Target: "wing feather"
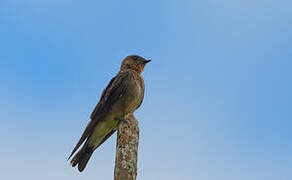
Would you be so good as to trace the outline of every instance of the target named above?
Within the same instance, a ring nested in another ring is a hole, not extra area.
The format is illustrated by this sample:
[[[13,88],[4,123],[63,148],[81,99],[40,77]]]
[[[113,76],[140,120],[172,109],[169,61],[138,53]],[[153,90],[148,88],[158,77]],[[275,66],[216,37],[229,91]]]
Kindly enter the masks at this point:
[[[90,117],[91,119],[83,133],[80,139],[73,150],[68,159],[70,159],[72,156],[76,151],[82,144],[91,134],[94,128],[100,120],[102,120],[104,116],[105,116],[112,106],[118,99],[124,95],[127,89],[126,79],[130,78],[131,74],[130,72],[120,72],[118,75],[113,78],[112,79],[108,85],[104,90],[100,99],[100,100],[93,111]],[[108,137],[104,139],[106,140]],[[112,134],[113,132],[109,133]]]

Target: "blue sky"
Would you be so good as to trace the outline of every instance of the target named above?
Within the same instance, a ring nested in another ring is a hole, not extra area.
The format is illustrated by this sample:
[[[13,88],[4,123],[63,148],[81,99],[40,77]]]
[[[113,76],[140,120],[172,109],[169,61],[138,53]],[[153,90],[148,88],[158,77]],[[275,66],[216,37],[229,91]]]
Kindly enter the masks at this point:
[[[1,179],[19,180],[56,179],[113,179],[116,135],[111,138],[95,152],[85,171],[81,174],[75,169],[71,168],[66,160],[89,120],[89,116],[97,102],[103,89],[119,69],[121,60],[129,54],[137,54],[153,60],[146,68],[144,73],[146,88],[144,103],[135,115],[140,124],[140,135],[138,179],[145,180],[149,179],[188,180],[192,179],[209,180],[213,179],[220,180],[285,180],[292,179],[292,102],[292,10],[292,1],[284,0],[251,0],[159,1],[118,1],[28,0],[24,1],[10,0],[1,0],[0,5],[0,103]]]

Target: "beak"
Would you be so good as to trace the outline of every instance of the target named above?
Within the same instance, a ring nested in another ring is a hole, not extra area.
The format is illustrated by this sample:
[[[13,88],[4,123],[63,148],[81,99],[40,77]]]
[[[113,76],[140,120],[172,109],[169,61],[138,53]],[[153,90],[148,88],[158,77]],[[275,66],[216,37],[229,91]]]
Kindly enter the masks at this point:
[[[146,64],[152,61],[150,60],[152,59],[147,59],[149,60],[145,60],[144,63]]]

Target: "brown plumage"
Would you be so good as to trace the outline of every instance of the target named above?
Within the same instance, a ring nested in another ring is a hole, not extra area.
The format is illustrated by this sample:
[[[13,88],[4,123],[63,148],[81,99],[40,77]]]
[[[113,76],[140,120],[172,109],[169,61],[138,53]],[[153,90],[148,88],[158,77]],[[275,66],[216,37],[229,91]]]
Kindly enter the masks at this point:
[[[131,55],[126,57],[123,61],[119,72],[110,82],[103,92],[99,102],[96,106],[90,117],[91,121],[89,122],[80,139],[76,145],[68,159],[72,158],[71,157],[82,144],[85,141],[84,145],[72,159],[71,164],[74,168],[78,163],[78,169],[80,172],[83,171],[87,163],[95,149],[97,148],[113,134],[116,130],[119,120],[116,119],[123,119],[126,115],[134,112],[138,108],[139,108],[143,100],[144,94],[144,82],[143,78],[141,74],[145,66],[151,60],[146,60],[139,56],[135,55]]]

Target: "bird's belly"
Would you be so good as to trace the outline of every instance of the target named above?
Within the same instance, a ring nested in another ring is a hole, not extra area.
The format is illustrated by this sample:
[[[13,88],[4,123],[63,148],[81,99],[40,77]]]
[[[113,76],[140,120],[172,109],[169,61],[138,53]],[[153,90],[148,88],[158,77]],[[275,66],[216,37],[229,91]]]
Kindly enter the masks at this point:
[[[137,83],[136,86],[135,86],[130,89],[129,90],[126,95],[123,99],[123,103],[124,107],[125,115],[129,113],[133,113],[136,109],[140,103],[141,97],[141,88]]]

